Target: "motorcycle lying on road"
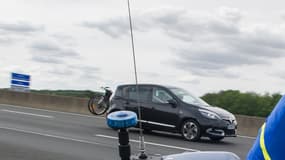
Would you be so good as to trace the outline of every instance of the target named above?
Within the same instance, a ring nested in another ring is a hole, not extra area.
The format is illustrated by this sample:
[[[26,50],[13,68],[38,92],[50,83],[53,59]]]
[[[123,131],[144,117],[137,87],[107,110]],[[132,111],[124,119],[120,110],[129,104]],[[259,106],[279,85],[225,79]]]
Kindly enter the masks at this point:
[[[102,96],[98,98],[99,97],[95,96],[90,97],[89,101],[88,102],[88,108],[91,113],[95,115],[101,115],[105,113],[108,109],[110,104],[110,97],[111,97],[113,93],[110,89],[109,87],[101,87],[105,92]]]

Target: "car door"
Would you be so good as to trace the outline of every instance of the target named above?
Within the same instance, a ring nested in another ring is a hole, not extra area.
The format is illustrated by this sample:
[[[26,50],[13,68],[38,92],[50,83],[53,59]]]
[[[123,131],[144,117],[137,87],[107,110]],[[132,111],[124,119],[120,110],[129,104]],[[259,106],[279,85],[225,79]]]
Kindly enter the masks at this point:
[[[167,89],[160,87],[153,87],[153,90],[151,100],[151,105],[150,103],[151,108],[147,108],[145,112],[147,118],[149,122],[150,123],[154,125],[160,129],[174,129],[176,126],[178,122],[179,115],[178,114],[178,106],[169,103],[169,100],[176,101]]]
[[[146,112],[145,114],[146,108],[150,105],[152,94],[152,88],[147,86],[140,86],[138,87],[139,93],[139,95],[137,95],[137,91],[136,93],[137,87],[135,86],[130,86],[126,88],[126,95],[128,98],[129,99],[125,102],[125,106],[126,110],[132,111],[136,113],[138,116],[139,119],[139,109],[138,105],[140,105],[141,114],[141,118],[143,122],[145,122],[147,121]],[[138,102],[138,98],[137,96],[139,96],[139,104]]]

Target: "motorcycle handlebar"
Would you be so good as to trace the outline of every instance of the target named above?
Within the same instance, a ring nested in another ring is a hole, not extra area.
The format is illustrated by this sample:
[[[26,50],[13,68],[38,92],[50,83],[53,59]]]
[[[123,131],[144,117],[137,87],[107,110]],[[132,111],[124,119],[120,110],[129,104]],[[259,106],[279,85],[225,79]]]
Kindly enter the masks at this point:
[[[101,89],[106,90],[110,90],[110,87],[103,87],[102,85]]]

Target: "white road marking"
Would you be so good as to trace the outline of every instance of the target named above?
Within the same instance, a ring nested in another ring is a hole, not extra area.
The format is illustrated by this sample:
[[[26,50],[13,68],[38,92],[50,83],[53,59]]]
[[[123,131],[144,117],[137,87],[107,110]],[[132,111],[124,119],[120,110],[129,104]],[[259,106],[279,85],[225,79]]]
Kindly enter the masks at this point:
[[[63,112],[59,111],[55,111],[43,109],[34,108],[21,106],[18,106],[6,104],[0,104],[1,107],[1,105],[5,107],[6,106],[15,107],[13,108],[18,108],[22,109],[22,108],[30,110],[35,110],[48,112],[53,113],[58,113],[68,115],[78,116],[92,118],[101,119],[105,119],[105,117],[97,116],[92,116],[81,114],[75,113]],[[241,138],[250,139],[256,139],[256,137],[245,136],[239,135],[237,137]]]
[[[196,152],[201,150],[194,149],[186,148],[175,146],[168,145],[156,143],[150,142],[145,142],[145,144],[157,146],[163,147],[167,148],[176,149],[182,150]],[[108,136],[109,135],[96,134],[95,136],[104,138],[113,139],[118,139],[118,137]],[[141,141],[130,139],[130,143],[131,142],[139,143]]]
[[[73,138],[60,136],[54,135],[43,133],[31,131],[29,131],[21,129],[6,127],[1,127],[0,125],[0,129],[12,130],[13,131],[25,133],[37,135],[48,137],[59,139],[68,140],[77,142],[91,144],[102,145],[104,145],[99,143],[87,141],[85,140],[75,139]]]
[[[53,119],[55,117],[51,116],[38,114],[36,114],[25,112],[14,111],[5,109],[1,109],[2,112],[7,112],[11,113],[20,114],[32,116],[40,117]]]
[[[256,137],[245,136],[237,135],[237,137],[241,138],[254,139],[255,141]]]
[[[83,115],[85,114],[72,113],[68,112],[56,111],[49,110],[36,108],[26,107],[22,106],[18,106],[6,104],[0,104],[1,107],[1,105],[5,107],[6,106],[17,108],[23,109],[24,107],[24,109],[33,110],[43,111],[53,113],[58,113],[68,115],[78,116],[92,118],[101,119],[105,119],[105,117],[97,116],[93,115],[95,116]],[[87,110],[87,105],[86,108]]]

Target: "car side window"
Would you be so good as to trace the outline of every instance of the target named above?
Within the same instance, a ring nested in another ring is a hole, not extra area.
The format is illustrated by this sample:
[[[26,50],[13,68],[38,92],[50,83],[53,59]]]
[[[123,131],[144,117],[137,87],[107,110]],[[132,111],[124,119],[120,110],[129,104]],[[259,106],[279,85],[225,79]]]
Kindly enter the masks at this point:
[[[122,97],[123,95],[122,88],[121,87],[117,87],[115,94],[116,97]]]
[[[164,104],[168,103],[168,101],[173,99],[174,98],[170,95],[169,94],[166,90],[159,88],[154,88],[152,98],[152,102],[157,103],[164,103]]]
[[[139,100],[142,102],[149,102],[151,98],[152,89],[149,87],[143,86],[139,86]],[[128,94],[128,98],[131,100],[137,100],[137,97],[136,86],[130,86],[132,87],[128,87],[127,92]]]

